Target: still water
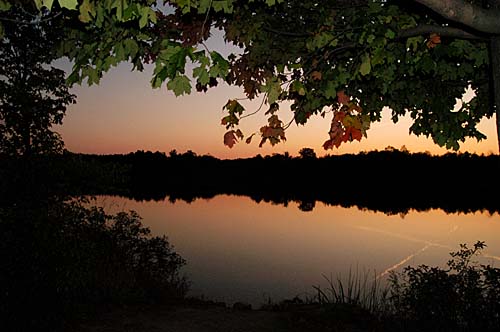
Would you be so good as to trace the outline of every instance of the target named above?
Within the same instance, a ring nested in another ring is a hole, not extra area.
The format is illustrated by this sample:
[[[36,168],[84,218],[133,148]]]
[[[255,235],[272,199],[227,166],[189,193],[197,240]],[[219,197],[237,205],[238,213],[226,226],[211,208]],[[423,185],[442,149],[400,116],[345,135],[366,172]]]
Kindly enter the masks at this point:
[[[325,276],[344,277],[357,270],[361,274],[369,273],[384,280],[390,270],[400,271],[406,266],[424,264],[434,266],[444,266],[450,257],[449,252],[458,250],[460,242],[471,245],[479,240],[486,242],[487,247],[480,261],[500,267],[500,215],[479,212],[466,214],[447,214],[439,209],[422,212],[411,211],[405,215],[389,215],[379,212],[319,204],[310,212],[302,212],[296,203],[291,203],[286,206],[263,202],[258,203],[247,197],[221,195],[208,200],[198,199],[193,202],[145,201],[140,202],[115,196],[98,196],[96,202],[110,212],[134,210],[143,218],[143,222],[156,235],[167,235],[177,252],[188,261],[183,271],[192,282],[191,295],[203,295],[207,298],[228,303],[239,301],[251,303],[256,306],[266,302],[270,297],[274,301],[313,294],[313,285],[326,286]]]

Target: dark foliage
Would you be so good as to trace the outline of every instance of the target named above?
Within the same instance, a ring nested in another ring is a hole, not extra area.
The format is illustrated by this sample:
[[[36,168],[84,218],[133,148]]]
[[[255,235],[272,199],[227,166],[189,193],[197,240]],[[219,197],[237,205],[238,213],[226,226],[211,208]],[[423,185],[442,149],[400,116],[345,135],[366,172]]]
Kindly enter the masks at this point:
[[[55,153],[61,153],[64,145],[60,135],[52,130],[53,125],[62,124],[67,106],[75,102],[76,96],[70,93],[66,84],[64,71],[53,67],[52,62],[57,59],[56,49],[61,41],[61,28],[55,19],[48,19],[42,14],[39,24],[19,23],[32,21],[36,16],[14,5],[11,10],[2,13],[3,19],[4,37],[0,39],[0,152],[12,155],[25,155]]]
[[[146,302],[174,302],[183,298],[188,288],[188,282],[179,275],[179,269],[186,263],[174,250],[165,237],[151,236],[149,230],[141,225],[140,218],[135,212],[108,215],[101,208],[90,207],[79,201],[66,202],[28,202],[0,209],[0,255],[2,262],[0,273],[0,315],[3,326],[9,331],[55,330],[63,327],[64,322],[76,317],[77,313],[95,310],[102,304],[126,304]]]
[[[393,273],[390,282],[392,296],[391,300],[396,318],[395,320],[401,324],[401,328],[410,331],[500,331],[500,269],[487,265],[479,265],[471,260],[486,245],[482,242],[477,242],[472,249],[463,244],[460,250],[451,254],[452,258],[448,263],[446,269],[422,265],[417,267],[408,267],[400,274]]]

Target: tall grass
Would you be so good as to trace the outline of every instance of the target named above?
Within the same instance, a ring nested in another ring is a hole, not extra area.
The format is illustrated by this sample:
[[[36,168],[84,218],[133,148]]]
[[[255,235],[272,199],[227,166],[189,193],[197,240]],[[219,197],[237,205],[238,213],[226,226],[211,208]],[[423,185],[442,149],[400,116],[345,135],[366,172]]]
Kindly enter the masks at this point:
[[[378,316],[386,313],[389,309],[388,300],[389,289],[378,279],[376,273],[365,272],[361,273],[358,268],[354,271],[350,269],[346,279],[340,274],[334,277],[332,273],[330,276],[322,275],[328,285],[325,287],[317,286],[313,286],[316,292],[313,301],[322,304],[344,304],[352,306],[356,306],[369,311],[369,312]]]
[[[340,274],[336,277],[322,275],[327,283],[327,287],[313,286],[317,294],[309,302],[339,308],[342,315],[355,320],[363,319],[363,312],[376,318],[385,331],[500,331],[500,269],[489,265],[480,264],[474,260],[486,246],[483,242],[478,242],[471,248],[462,243],[458,251],[450,253],[451,257],[447,264],[447,268],[431,267],[424,265],[414,267],[408,266],[400,272],[392,272],[387,283],[377,278],[376,274],[360,273],[358,269],[350,271],[345,279]],[[339,315],[338,311],[331,311],[334,315]]]

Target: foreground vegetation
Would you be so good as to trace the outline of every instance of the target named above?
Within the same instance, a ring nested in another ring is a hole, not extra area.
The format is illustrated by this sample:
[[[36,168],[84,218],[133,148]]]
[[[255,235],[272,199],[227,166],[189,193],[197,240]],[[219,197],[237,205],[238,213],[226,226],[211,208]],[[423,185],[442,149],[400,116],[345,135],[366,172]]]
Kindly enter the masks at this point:
[[[422,265],[415,267],[408,266],[401,272],[392,272],[387,286],[383,286],[379,281],[369,282],[368,275],[350,274],[347,279],[327,278],[329,287],[324,288],[314,287],[318,294],[313,298],[288,301],[267,305],[266,310],[289,311],[295,314],[295,319],[323,331],[340,331],[355,327],[370,331],[498,331],[500,327],[500,269],[489,265],[480,264],[475,260],[486,246],[485,242],[476,242],[472,249],[462,243],[458,251],[450,253],[451,257],[445,268]]]
[[[0,317],[5,331],[62,330],[67,322],[83,312],[95,313],[104,305],[177,302],[184,297],[190,284],[178,273],[185,262],[174,250],[165,237],[151,236],[149,230],[142,226],[139,216],[133,212],[108,215],[100,208],[90,206],[78,200],[63,202],[54,200],[49,202],[31,201],[7,208],[0,208],[0,249],[2,260],[0,279],[2,290],[0,294]]]

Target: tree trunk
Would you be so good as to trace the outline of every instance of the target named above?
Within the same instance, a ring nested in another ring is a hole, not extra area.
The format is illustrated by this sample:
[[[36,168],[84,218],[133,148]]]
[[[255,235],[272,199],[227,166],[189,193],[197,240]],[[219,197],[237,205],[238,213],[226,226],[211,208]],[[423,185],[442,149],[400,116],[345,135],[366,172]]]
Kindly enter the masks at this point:
[[[500,35],[496,35],[491,38],[490,47],[490,57],[491,75],[491,79],[493,83],[492,90],[493,98],[493,103],[495,111],[496,120],[497,138],[499,150],[500,155]],[[500,0],[488,0],[487,5],[488,3],[489,7],[496,10],[500,10]]]
[[[500,153],[500,36],[493,36],[490,45],[491,69],[493,85],[493,93],[494,107],[496,114],[497,140],[498,140],[499,151]]]

